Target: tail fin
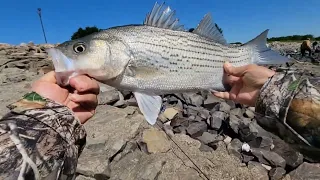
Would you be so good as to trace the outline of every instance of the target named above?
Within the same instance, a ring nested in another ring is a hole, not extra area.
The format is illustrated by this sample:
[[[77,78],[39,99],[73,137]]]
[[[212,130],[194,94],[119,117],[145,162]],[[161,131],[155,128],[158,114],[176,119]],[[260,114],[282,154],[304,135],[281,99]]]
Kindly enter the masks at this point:
[[[267,47],[267,37],[269,29],[267,29],[255,38],[248,42],[243,45],[243,47],[246,47],[250,52],[252,56],[252,60],[251,63],[258,64],[281,64],[292,61],[290,59],[286,57],[281,55],[277,52],[272,50],[271,48]]]

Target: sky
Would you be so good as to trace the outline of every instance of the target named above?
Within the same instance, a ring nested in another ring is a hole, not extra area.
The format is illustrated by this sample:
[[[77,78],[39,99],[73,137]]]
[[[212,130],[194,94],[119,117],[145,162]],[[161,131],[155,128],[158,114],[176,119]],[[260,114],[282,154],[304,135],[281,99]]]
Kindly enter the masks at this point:
[[[41,43],[45,43],[38,14],[37,13],[37,8],[42,8],[42,18],[48,43],[61,43],[70,39],[72,35],[79,27],[94,26],[104,29],[114,26],[133,24],[141,24],[147,14],[152,8],[156,1],[150,0],[42,0],[2,0],[0,7],[0,43],[19,44],[23,42],[27,43],[31,41],[37,44]],[[254,38],[266,29],[270,29],[268,37],[282,36],[298,34],[302,35],[307,34],[312,34],[316,36],[320,36],[320,12],[318,12],[320,7],[320,0],[309,0],[302,4],[303,0],[195,0],[167,0],[164,2],[176,11],[176,17],[180,19],[180,23],[185,25],[186,29],[196,27],[205,14],[210,12],[214,20],[223,30],[223,34],[228,42],[235,42],[239,41],[244,43]],[[164,1],[157,0],[160,4]]]

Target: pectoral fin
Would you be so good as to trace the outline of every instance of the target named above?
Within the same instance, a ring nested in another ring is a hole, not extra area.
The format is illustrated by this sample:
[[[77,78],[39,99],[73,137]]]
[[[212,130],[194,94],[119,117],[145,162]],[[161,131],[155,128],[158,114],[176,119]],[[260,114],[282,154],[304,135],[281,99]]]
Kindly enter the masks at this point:
[[[145,118],[148,122],[149,124],[153,125],[155,124],[161,109],[162,102],[162,98],[160,96],[156,95],[152,95],[139,92],[133,92],[134,95],[137,101],[139,107]]]

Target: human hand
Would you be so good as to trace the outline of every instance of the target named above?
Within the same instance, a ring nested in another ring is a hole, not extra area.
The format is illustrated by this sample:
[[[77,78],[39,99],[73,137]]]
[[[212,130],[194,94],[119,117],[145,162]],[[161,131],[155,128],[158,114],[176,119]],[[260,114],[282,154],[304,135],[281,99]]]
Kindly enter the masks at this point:
[[[82,124],[91,118],[94,114],[98,103],[97,96],[100,92],[98,83],[94,80],[85,75],[81,75],[74,77],[70,79],[70,87],[60,87],[57,83],[55,76],[55,72],[51,71],[33,83],[32,87],[32,91],[33,91],[44,97],[52,100],[58,103],[60,103],[66,106],[72,110],[77,118],[79,119]]]
[[[229,99],[234,101],[238,103],[245,104],[251,106],[255,106],[255,103],[259,94],[259,92],[262,87],[268,79],[269,77],[274,76],[275,72],[267,68],[253,64],[251,64],[239,67],[233,67],[230,63],[226,62],[224,65],[225,74],[224,77],[224,81],[232,87],[230,92],[218,92],[212,93],[216,96],[225,99]]]

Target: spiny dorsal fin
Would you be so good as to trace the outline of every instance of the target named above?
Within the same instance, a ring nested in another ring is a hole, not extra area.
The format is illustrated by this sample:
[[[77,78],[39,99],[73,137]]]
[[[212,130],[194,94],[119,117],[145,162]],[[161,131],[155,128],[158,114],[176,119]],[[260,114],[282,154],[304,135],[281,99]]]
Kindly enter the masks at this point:
[[[164,3],[163,3],[160,5],[156,2],[151,12],[147,14],[143,24],[145,25],[157,27],[162,28],[175,30],[179,30],[184,31],[184,26],[179,24],[179,19],[175,18],[175,11],[172,11],[170,7],[168,5],[165,9]]]
[[[220,32],[213,21],[210,13],[207,13],[201,21],[197,27],[197,28],[192,32],[201,36],[203,36],[215,41],[216,42],[225,45],[227,45],[227,42],[223,36],[222,32],[221,34]]]

